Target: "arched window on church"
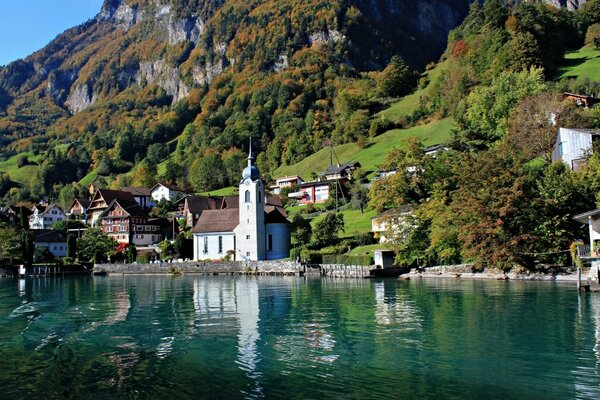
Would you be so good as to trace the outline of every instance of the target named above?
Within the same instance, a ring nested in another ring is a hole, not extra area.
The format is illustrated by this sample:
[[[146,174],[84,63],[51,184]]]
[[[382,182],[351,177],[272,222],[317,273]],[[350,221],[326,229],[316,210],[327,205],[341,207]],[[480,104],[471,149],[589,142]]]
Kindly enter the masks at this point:
[[[251,201],[250,198],[250,192],[251,191],[247,190],[245,192],[245,202],[248,203]]]
[[[258,203],[262,203],[262,194],[259,190],[258,195],[257,203],[258,201]]]

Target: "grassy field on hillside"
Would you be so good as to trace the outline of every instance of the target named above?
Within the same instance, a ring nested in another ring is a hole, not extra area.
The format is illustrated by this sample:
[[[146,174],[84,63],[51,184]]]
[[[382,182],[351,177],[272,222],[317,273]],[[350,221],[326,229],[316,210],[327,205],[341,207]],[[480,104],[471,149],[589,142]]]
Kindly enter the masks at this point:
[[[375,118],[383,116],[389,120],[395,122],[411,114],[419,105],[420,98],[427,96],[432,86],[432,84],[438,77],[446,67],[447,62],[442,62],[435,66],[436,67],[424,73],[429,78],[429,83],[425,88],[417,90],[409,95],[406,96],[396,103],[375,115]]]
[[[11,157],[9,159],[0,162],[0,172],[8,174],[11,180],[24,185],[28,183],[36,167],[36,165],[41,159],[42,155],[34,155],[30,152],[24,152]],[[27,165],[20,168],[17,167],[17,160],[24,156],[28,157],[28,162],[33,165]]]
[[[594,81],[600,80],[600,51],[590,46],[585,46],[578,50],[565,53],[565,66],[560,69],[560,74],[559,78],[572,78],[581,79],[588,78]]]
[[[335,155],[333,159],[334,164],[352,161],[359,161],[364,169],[368,171],[375,171],[384,160],[386,154],[394,147],[401,147],[408,137],[416,137],[421,138],[426,146],[441,143],[450,139],[452,130],[455,126],[454,119],[446,118],[429,124],[416,126],[408,129],[397,129],[389,131],[375,138],[363,148],[359,148],[356,144],[352,143],[335,146],[334,151]],[[280,167],[275,171],[274,176],[299,175],[307,181],[313,173],[321,174],[330,164],[329,148],[325,148],[293,165]]]
[[[371,220],[376,214],[375,210],[366,211],[362,213],[358,210],[345,210],[340,212],[344,215],[345,231],[340,233],[338,237],[345,238],[352,237],[361,234],[370,232],[372,227],[371,224]],[[314,228],[315,224],[323,219],[325,214],[311,220],[311,224]]]

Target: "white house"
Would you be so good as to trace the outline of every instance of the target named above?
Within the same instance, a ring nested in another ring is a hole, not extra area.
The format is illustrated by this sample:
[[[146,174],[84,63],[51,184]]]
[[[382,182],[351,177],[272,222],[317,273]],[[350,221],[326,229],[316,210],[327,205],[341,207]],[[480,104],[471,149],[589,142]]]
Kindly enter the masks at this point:
[[[56,257],[63,257],[67,256],[67,241],[65,235],[61,231],[41,229],[33,231],[33,237],[34,247],[40,251],[49,253]]]
[[[280,194],[282,189],[292,188],[305,182],[300,176],[296,175],[294,176],[288,176],[276,178],[274,184],[270,186],[271,191],[275,194]]]
[[[265,194],[264,185],[259,176],[259,171],[253,164],[253,156],[250,150],[248,165],[243,171],[242,180],[239,185],[238,207],[229,207],[216,210],[207,210],[202,213],[192,232],[194,236],[194,259],[198,260],[207,259],[219,259],[225,257],[229,251],[231,258],[239,261],[250,260],[278,259],[288,257],[291,245],[290,234],[290,222],[286,219],[287,215],[281,204],[270,200]]]
[[[158,183],[150,190],[152,199],[157,203],[164,199],[170,201],[176,201],[185,196],[185,191],[177,187],[177,186],[165,183]]]
[[[29,219],[29,225],[30,229],[48,229],[55,223],[67,219],[65,212],[56,204],[52,204],[44,206],[38,205],[34,206],[32,210],[33,212]]]
[[[552,162],[561,161],[566,163],[571,170],[576,170],[591,154],[593,150],[593,141],[600,137],[600,130],[579,129],[559,128],[556,141],[552,153]]]
[[[406,224],[408,219],[412,214],[413,206],[408,205],[395,209],[391,209],[383,212],[371,219],[372,227],[372,232],[378,236],[379,236],[379,243],[383,244],[389,241],[391,236],[398,232],[400,228]]]

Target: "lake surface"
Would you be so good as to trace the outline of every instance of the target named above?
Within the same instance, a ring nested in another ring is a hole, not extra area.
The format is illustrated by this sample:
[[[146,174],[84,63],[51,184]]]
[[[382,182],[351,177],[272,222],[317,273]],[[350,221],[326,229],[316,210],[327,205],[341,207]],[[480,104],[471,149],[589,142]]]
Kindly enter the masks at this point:
[[[151,276],[0,279],[0,398],[97,398],[192,398],[229,399],[244,398],[329,399],[450,398],[505,399],[600,399],[600,295],[578,295],[574,286],[549,283],[426,279],[409,281],[384,280],[380,281],[281,277]]]

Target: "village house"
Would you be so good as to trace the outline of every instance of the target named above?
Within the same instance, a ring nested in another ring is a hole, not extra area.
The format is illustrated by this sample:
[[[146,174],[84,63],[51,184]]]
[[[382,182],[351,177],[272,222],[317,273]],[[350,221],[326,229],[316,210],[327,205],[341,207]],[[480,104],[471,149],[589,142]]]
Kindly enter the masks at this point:
[[[36,253],[45,253],[50,254],[54,257],[63,257],[67,256],[67,240],[65,234],[60,231],[48,229],[33,230],[33,238],[34,248],[36,249]]]
[[[22,205],[20,206],[8,206],[3,210],[7,215],[9,219],[9,224],[15,225],[20,223],[21,214],[23,214],[26,220],[24,221],[29,224],[29,218],[32,214],[31,208]]]
[[[70,206],[68,212],[67,210],[67,215],[69,219],[85,221],[87,220],[87,210],[90,205],[90,199],[79,198],[81,199],[74,199]]]
[[[585,95],[565,92],[563,94],[563,99],[567,100],[571,100],[575,102],[577,106],[588,108],[600,102],[600,98],[597,98],[592,95]]]
[[[174,185],[166,183],[157,183],[154,187],[150,189],[152,199],[157,203],[164,199],[165,200],[173,202],[181,198],[186,194],[184,190],[179,188]]]
[[[180,208],[179,209],[179,215],[186,220],[186,225],[193,228],[196,224],[202,212],[209,210],[217,210],[222,208],[223,199],[222,197],[208,196],[188,195],[179,201]]]
[[[330,165],[323,174],[326,180],[351,180],[353,171],[362,166],[359,162],[350,162],[352,163],[347,163],[335,165]]]
[[[124,187],[120,189],[122,191],[131,193],[137,203],[143,208],[151,208],[156,206],[157,204],[152,197],[152,193],[151,193],[150,189],[142,187]]]
[[[115,198],[99,216],[100,227],[103,232],[120,243],[132,244],[138,246],[146,246],[156,244],[162,241],[162,228],[159,219],[149,217],[147,210],[143,209],[135,200],[125,200]]]
[[[263,182],[260,178],[258,169],[253,165],[253,158],[251,150],[248,159],[248,165],[243,171],[237,198],[237,207],[233,207],[233,198],[227,197],[223,199],[222,208],[218,210],[207,210],[202,212],[193,230],[194,260],[230,258],[238,261],[251,260],[279,259],[289,257],[290,247],[290,224],[280,201],[275,198],[265,195]]]
[[[269,187],[273,194],[280,194],[282,189],[289,189],[305,182],[300,176],[294,175],[296,176],[290,176],[280,177],[275,179],[275,183]]]
[[[288,198],[295,198],[303,204],[308,204],[323,203],[329,199],[331,185],[337,184],[337,181],[327,180],[323,180],[324,181],[306,182],[298,185],[295,192],[288,193]]]
[[[600,136],[600,130],[581,129],[559,128],[556,141],[552,153],[552,162],[560,161],[564,162],[572,170],[577,170],[581,165],[585,163],[588,157],[592,154],[593,148],[593,142],[597,140]]]
[[[591,211],[574,216],[573,219],[588,227],[588,244],[581,245],[577,247],[578,256],[585,262],[591,264],[590,272],[589,272],[588,277],[594,281],[600,283],[600,209],[596,209]]]
[[[379,244],[385,244],[392,238],[394,234],[398,233],[400,228],[407,223],[407,219],[412,215],[413,206],[408,205],[397,208],[387,210],[372,218],[371,217],[372,231],[375,236],[379,238]]]
[[[129,202],[134,202],[137,204],[136,200],[130,192],[126,192],[106,189],[97,189],[90,201],[90,204],[87,210],[88,216],[88,224],[94,227],[99,226],[99,217],[106,209],[111,202],[116,199]]]
[[[65,212],[56,204],[52,204],[48,205],[35,205],[32,209],[32,213],[29,218],[29,225],[30,229],[49,229],[55,223],[67,219]]]

